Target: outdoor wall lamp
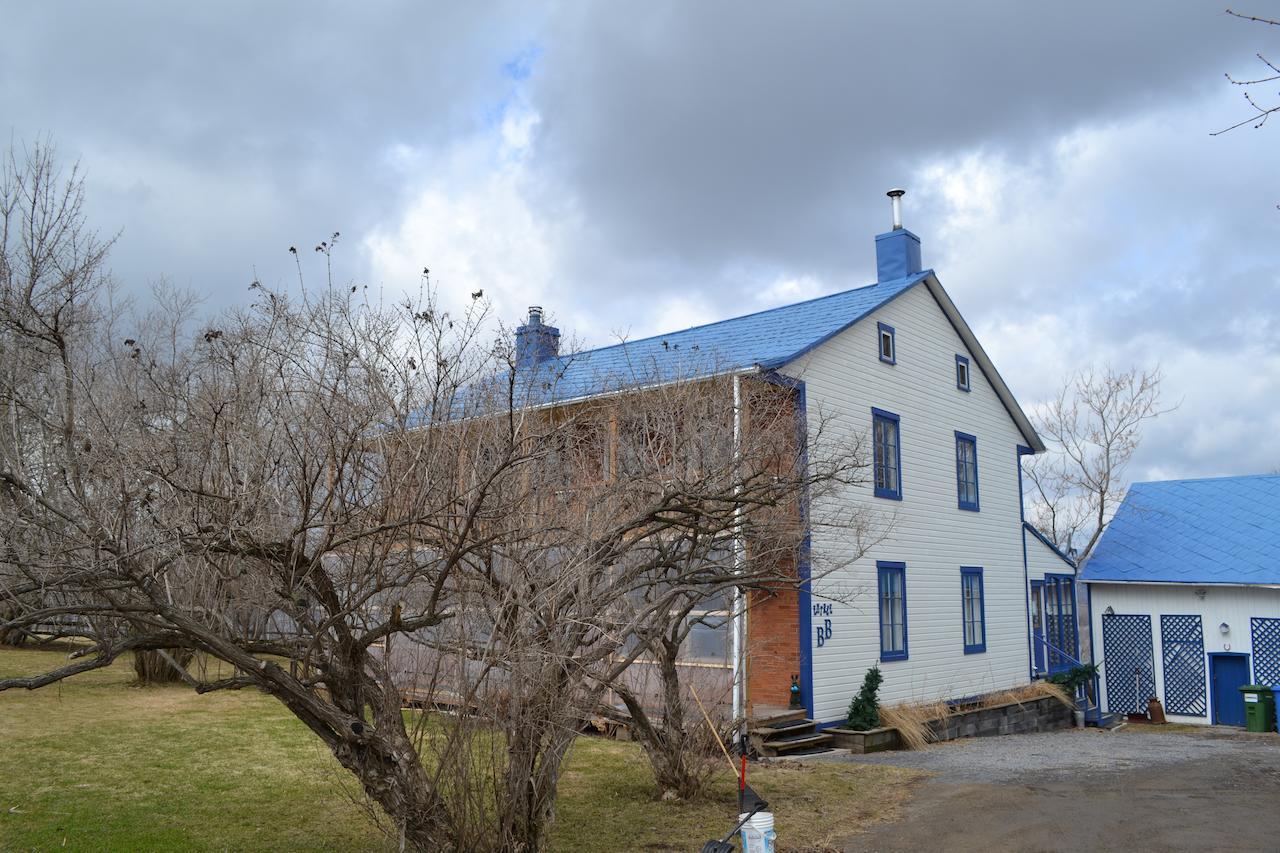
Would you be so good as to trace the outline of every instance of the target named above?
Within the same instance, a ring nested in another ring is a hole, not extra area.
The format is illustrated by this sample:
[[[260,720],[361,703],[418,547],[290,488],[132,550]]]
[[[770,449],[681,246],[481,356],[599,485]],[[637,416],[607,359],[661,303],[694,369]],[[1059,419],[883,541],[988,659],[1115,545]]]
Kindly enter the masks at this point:
[[[1224,635],[1228,634],[1230,631],[1230,625],[1226,622],[1220,623],[1219,629],[1220,633]]]
[[[1108,606],[1103,612],[1105,616],[1114,616],[1115,614],[1114,608],[1112,606]]]

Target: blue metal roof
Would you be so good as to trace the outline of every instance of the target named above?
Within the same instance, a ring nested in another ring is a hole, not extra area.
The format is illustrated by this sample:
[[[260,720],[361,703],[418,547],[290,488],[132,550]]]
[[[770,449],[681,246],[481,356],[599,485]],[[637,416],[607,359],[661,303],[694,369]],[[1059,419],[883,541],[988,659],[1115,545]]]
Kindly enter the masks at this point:
[[[541,362],[536,369],[542,394],[563,401],[647,383],[732,371],[758,366],[767,369],[777,368],[799,357],[929,276],[931,269],[913,275],[705,325],[572,354]]]
[[[1082,571],[1081,578],[1086,581],[1163,582],[1198,584],[1280,584],[1280,475],[1259,475],[1221,478],[1134,483]]]

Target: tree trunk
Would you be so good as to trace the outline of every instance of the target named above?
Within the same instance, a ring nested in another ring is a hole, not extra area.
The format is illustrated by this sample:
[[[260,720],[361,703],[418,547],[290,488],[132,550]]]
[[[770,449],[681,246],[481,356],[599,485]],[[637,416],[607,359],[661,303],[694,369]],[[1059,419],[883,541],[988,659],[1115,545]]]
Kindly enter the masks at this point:
[[[513,715],[516,725],[507,730],[506,766],[502,769],[505,779],[506,799],[499,809],[500,849],[530,853],[544,848],[546,832],[554,821],[557,787],[564,757],[576,736],[575,727],[569,723],[578,715],[569,707],[577,707],[570,697],[572,689],[564,668],[554,667],[540,679],[547,685],[532,696],[520,697],[527,704]]]
[[[400,738],[393,736],[389,738],[378,734],[361,743],[342,741],[332,748],[340,764],[356,776],[367,796],[380,806],[396,826],[401,828],[406,849],[417,851],[449,850],[455,847],[443,803],[431,792],[431,785],[417,753],[405,737],[398,748],[392,744]]]
[[[702,794],[708,777],[704,738],[692,737],[686,727],[685,710],[680,680],[675,658],[678,647],[666,649],[657,665],[662,684],[662,718],[660,723],[655,723],[636,696],[627,690],[614,688],[626,706],[631,717],[633,736],[642,746],[650,763],[659,800],[692,800]],[[694,725],[706,725],[701,720]]]
[[[134,651],[134,666],[138,684],[145,685],[180,683],[183,678],[179,672],[158,650]],[[164,651],[183,668],[187,667],[194,658],[194,653],[187,649],[168,649]]]
[[[458,825],[452,820],[440,791],[433,784],[407,731],[398,692],[392,683],[382,683],[379,691],[360,690],[360,680],[369,663],[362,650],[349,654],[350,669],[332,671],[329,686],[332,696],[343,698],[336,702],[340,709],[353,717],[348,730],[339,732],[332,727],[332,720],[319,720],[293,695],[282,693],[276,696],[326,742],[341,765],[356,777],[369,799],[378,804],[401,833],[404,849],[415,851],[453,850],[459,847]],[[365,709],[372,715],[372,725],[365,723]]]
[[[29,635],[22,630],[0,627],[0,646],[21,646],[29,640]],[[0,624],[15,617],[19,614],[17,605],[4,602],[0,602]]]

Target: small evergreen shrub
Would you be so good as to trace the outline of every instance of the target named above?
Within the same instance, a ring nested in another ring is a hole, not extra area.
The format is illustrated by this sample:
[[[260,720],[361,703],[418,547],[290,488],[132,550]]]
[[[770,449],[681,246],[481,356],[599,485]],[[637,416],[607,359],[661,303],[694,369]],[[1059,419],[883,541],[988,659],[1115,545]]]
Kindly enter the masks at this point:
[[[877,665],[873,665],[868,671],[858,695],[851,701],[848,712],[847,727],[854,730],[868,730],[880,727],[877,693],[884,678]]]

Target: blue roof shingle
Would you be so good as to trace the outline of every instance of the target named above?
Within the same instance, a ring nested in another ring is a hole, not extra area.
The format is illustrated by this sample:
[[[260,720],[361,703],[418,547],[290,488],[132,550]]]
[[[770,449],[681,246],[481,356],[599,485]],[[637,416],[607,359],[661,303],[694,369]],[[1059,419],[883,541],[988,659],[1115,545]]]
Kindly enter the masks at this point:
[[[1085,581],[1164,582],[1196,584],[1280,584],[1280,474],[1134,483],[1080,575]]]
[[[597,394],[639,382],[661,381],[755,367],[778,368],[805,353],[927,277],[933,271],[927,270],[906,277],[687,329],[558,357],[537,365],[543,381],[552,383],[554,399],[567,400]]]

